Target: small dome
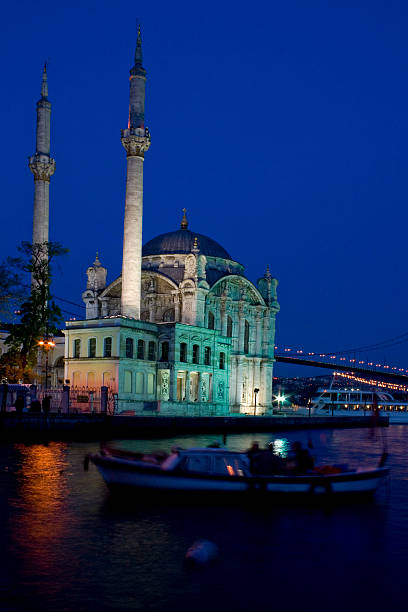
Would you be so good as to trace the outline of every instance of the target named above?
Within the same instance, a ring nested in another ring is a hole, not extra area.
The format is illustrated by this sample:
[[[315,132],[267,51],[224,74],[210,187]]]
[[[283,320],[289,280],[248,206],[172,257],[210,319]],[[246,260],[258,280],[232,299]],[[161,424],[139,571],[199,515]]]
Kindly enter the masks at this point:
[[[194,239],[197,238],[197,245],[200,253],[208,256],[231,260],[231,256],[222,246],[212,239],[201,234],[193,232],[187,229],[179,229],[179,230],[159,235],[148,242],[143,246],[142,253],[143,256],[148,256],[166,254],[187,254],[193,251]]]

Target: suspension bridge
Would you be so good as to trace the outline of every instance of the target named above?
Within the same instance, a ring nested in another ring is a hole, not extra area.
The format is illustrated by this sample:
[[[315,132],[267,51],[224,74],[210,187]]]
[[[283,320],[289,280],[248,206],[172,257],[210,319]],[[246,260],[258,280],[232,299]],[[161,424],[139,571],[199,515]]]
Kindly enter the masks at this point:
[[[336,372],[341,376],[348,378],[357,382],[381,386],[397,390],[408,391],[408,369],[398,366],[367,359],[358,358],[359,355],[390,348],[408,342],[408,333],[404,333],[384,341],[369,345],[338,351],[320,353],[316,352],[307,352],[301,349],[275,346],[275,360],[281,363],[292,364],[317,368],[329,369]]]

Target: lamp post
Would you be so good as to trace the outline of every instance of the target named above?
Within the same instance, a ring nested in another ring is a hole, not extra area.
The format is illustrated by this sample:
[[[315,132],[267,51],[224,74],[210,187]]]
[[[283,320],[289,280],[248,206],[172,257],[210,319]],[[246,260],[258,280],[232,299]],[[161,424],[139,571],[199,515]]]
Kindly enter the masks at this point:
[[[46,355],[45,368],[45,389],[49,388],[48,387],[48,355],[49,351],[55,347],[55,344],[52,338],[46,337],[39,340],[38,345],[44,350]]]
[[[256,416],[257,396],[258,392],[259,392],[259,388],[254,388],[254,416]]]

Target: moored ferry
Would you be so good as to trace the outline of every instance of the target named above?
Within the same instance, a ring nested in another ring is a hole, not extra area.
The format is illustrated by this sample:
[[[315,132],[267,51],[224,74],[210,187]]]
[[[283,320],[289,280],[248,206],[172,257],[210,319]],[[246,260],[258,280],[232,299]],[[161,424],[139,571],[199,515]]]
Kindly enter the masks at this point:
[[[325,415],[329,414],[338,415],[367,415],[373,410],[373,406],[377,407],[380,414],[388,416],[390,423],[408,423],[408,402],[393,397],[391,393],[381,390],[370,389],[366,390],[358,388],[319,388],[311,400],[311,413],[314,415]]]

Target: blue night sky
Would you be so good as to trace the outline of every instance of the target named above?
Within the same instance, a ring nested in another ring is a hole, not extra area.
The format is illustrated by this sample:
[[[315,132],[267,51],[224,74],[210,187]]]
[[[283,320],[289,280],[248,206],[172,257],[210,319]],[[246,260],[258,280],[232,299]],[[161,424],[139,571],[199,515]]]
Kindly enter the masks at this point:
[[[93,262],[97,249],[111,282],[121,270],[126,161],[119,130],[127,126],[128,76],[133,59],[137,19],[142,25],[144,64],[147,71],[146,124],[152,133],[152,145],[145,160],[144,241],[179,227],[182,207],[187,207],[190,228],[218,240],[245,269],[253,282],[264,273],[267,263],[279,283],[278,345],[325,352],[375,343],[406,332],[407,298],[406,263],[408,136],[408,71],[407,3],[391,1],[236,1],[111,2],[90,0],[52,3],[10,2],[2,6],[1,44],[3,92],[1,96],[2,139],[1,156],[3,200],[1,257],[14,254],[21,240],[32,240],[33,179],[26,160],[35,150],[35,105],[40,93],[42,63],[49,60],[49,97],[52,104],[52,152],[58,167],[51,181],[50,238],[71,249],[62,263],[53,289],[56,295],[80,304],[87,266]],[[405,343],[370,356],[408,367]],[[65,304],[67,318],[84,310]],[[294,373],[280,366],[276,373]]]

